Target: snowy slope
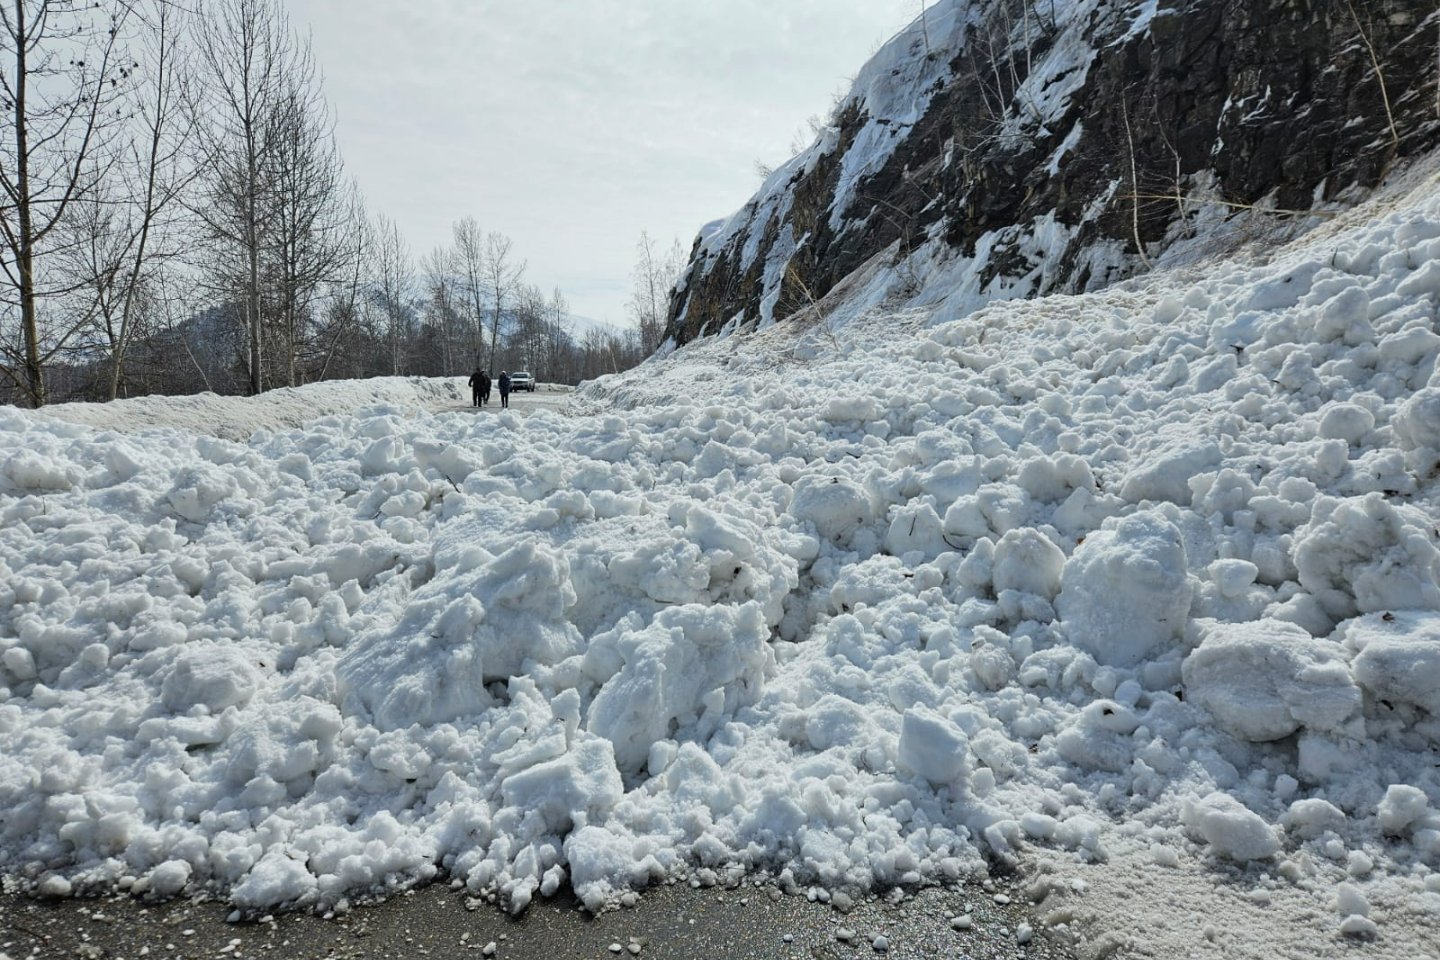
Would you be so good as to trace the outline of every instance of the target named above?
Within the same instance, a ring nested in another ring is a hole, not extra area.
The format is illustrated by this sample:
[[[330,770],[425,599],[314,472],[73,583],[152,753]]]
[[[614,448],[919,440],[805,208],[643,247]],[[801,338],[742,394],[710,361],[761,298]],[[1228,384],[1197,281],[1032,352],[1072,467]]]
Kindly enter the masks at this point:
[[[937,0],[866,63],[813,144],[768,176],[751,200],[729,217],[702,228],[673,299],[667,334],[676,344],[737,329],[762,330],[796,316],[880,259],[893,267],[864,279],[866,304],[935,309],[955,320],[992,301],[1097,290],[1148,268],[1212,220],[1252,206],[1305,210],[1372,189],[1396,160],[1421,155],[1440,143],[1434,39],[1440,16],[1432,0],[1377,0],[1364,4],[1207,0],[1162,4],[1154,0]]]
[[[43,892],[218,892],[245,909],[321,905],[446,875],[519,908],[568,881],[590,907],[664,876],[712,880],[759,869],[787,888],[847,891],[981,875],[996,864],[1045,865],[1035,890],[1051,925],[1099,955],[1130,940],[1137,952],[1207,955],[1342,955],[1346,938],[1376,936],[1375,956],[1432,955],[1440,925],[1440,409],[1440,164],[1433,160],[1365,207],[1316,228],[1263,265],[1223,263],[1155,275],[1100,294],[998,304],[953,323],[926,312],[857,318],[842,330],[705,341],[583,391],[574,414],[408,416],[383,407],[233,442],[166,428],[128,437],[9,409],[0,421],[0,867]],[[1188,922],[1167,913],[1166,889],[1184,894],[1231,877],[1251,912]],[[1143,870],[1153,903],[1117,881]]]
[[[365,406],[384,405],[413,410],[433,409],[438,406],[462,404],[469,398],[465,378],[418,378],[386,377],[365,380],[327,381],[300,388],[278,388],[252,398],[225,397],[212,393],[123,399],[105,403],[66,403],[45,407],[37,417],[132,433],[153,428],[168,428],[245,441],[258,431],[292,428],[332,413],[350,413]]]

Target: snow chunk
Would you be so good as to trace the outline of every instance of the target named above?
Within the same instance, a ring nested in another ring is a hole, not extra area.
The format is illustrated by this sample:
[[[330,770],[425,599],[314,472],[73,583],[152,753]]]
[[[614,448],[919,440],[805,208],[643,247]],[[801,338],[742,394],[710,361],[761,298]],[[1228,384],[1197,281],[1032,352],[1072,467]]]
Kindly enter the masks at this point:
[[[1219,792],[1213,792],[1201,799],[1186,799],[1182,811],[1182,821],[1191,832],[1208,844],[1217,855],[1241,862],[1270,858],[1280,849],[1280,843],[1271,826],[1262,818],[1248,809],[1230,795]]]
[[[20,449],[0,461],[0,477],[8,481],[15,489],[39,492],[61,491],[71,489],[77,480],[64,463],[28,449]]]
[[[1413,469],[1422,474],[1431,474],[1440,464],[1440,373],[1436,373],[1426,387],[1417,391],[1397,409],[1393,422],[1393,428],[1399,446],[1406,451],[1407,460]]]
[[[357,699],[372,712],[377,726],[386,730],[401,729],[413,723],[443,723],[478,712],[493,703],[484,684],[524,673],[527,663],[554,664],[579,650],[579,631],[565,619],[565,612],[576,600],[566,556],[527,539],[488,562],[480,561],[478,573],[467,565],[477,558],[457,559],[444,550],[437,551],[437,565],[453,564],[446,572],[411,595],[398,622],[386,630],[369,631],[356,636],[335,669],[343,695]]]
[[[1341,627],[1339,634],[1346,648],[1355,654],[1352,667],[1356,681],[1378,699],[1420,706],[1433,715],[1440,715],[1440,615],[1428,612],[1396,612],[1389,616],[1378,614],[1350,621]]]
[[[1182,674],[1189,698],[1209,711],[1218,726],[1244,741],[1270,741],[1288,736],[1303,726],[1326,731],[1341,731],[1358,712],[1362,700],[1338,644],[1313,638],[1305,629],[1284,621],[1266,620],[1235,624],[1199,621],[1200,646],[1183,661]]]
[[[753,602],[737,607],[680,606],[662,610],[648,626],[631,614],[610,630],[593,638],[584,658],[584,671],[602,685],[588,711],[588,729],[612,742],[619,768],[634,773],[646,763],[652,744],[694,727],[705,713],[732,714],[738,707],[755,702],[762,692],[765,673],[774,660],[767,643],[770,631],[760,606]]]
[[[161,689],[161,700],[171,712],[182,713],[197,705],[204,706],[210,713],[217,713],[229,707],[247,704],[254,695],[260,680],[259,673],[252,661],[239,650],[218,644],[207,644],[202,647],[186,649],[180,653],[163,682]]]
[[[176,514],[186,520],[202,524],[209,519],[215,507],[237,493],[237,486],[231,476],[212,464],[200,463],[183,469],[177,474],[173,485],[167,494],[167,499]]]
[[[1062,758],[1083,769],[1122,772],[1131,765],[1134,755],[1134,744],[1131,734],[1139,727],[1139,721],[1130,707],[1112,700],[1102,699],[1091,703],[1055,737],[1056,750]]]
[[[1208,470],[1221,462],[1222,454],[1216,443],[1191,441],[1173,445],[1152,456],[1141,459],[1138,466],[1128,473],[1120,489],[1120,495],[1130,502],[1150,501],[1168,501],[1183,505],[1190,505],[1192,494],[1189,483],[1193,477]]]
[[[1352,403],[1339,403],[1329,406],[1321,416],[1319,427],[1319,435],[1325,439],[1337,439],[1346,441],[1350,445],[1358,445],[1375,425],[1375,417],[1369,410],[1362,406]]]
[[[1432,540],[1425,516],[1410,508],[1394,506],[1377,492],[1361,498],[1337,499],[1323,498],[1316,506],[1309,524],[1295,533],[1294,557],[1301,585],[1315,596],[1328,615],[1340,620],[1361,613],[1397,609],[1440,609],[1440,551]]]
[[[1068,560],[1063,569],[1057,607],[1072,643],[1092,654],[1103,665],[1130,666],[1150,657],[1178,636],[1188,617],[1192,600],[1185,551],[1178,527],[1155,513],[1139,513],[1123,519],[1114,526],[1091,535]]]
[[[596,737],[587,736],[579,740],[564,756],[531,766],[504,779],[501,784],[501,794],[505,805],[538,814],[549,831],[562,835],[573,827],[601,822],[623,795],[623,787],[611,743]]]
[[[1031,527],[1008,531],[995,546],[992,577],[995,591],[1013,590],[1052,599],[1059,593],[1065,560],[1064,552],[1043,533]]]
[[[240,907],[254,907],[301,903],[311,897],[318,888],[317,878],[309,872],[303,862],[279,851],[271,851],[253,866],[245,880],[231,891],[231,900]]]
[[[939,786],[951,785],[962,779],[967,765],[967,739],[963,731],[951,721],[924,707],[918,706],[906,710],[903,717],[898,750],[898,759],[901,766]]]
[[[1377,817],[1381,828],[1386,834],[1401,835],[1414,823],[1427,815],[1429,811],[1429,804],[1426,792],[1414,786],[1403,784],[1393,784],[1388,787],[1377,809]]]
[[[1295,833],[1303,839],[1313,839],[1322,835],[1328,831],[1338,831],[1344,827],[1346,820],[1344,812],[1326,800],[1319,798],[1307,798],[1293,802],[1281,819],[1282,826]]]
[[[874,522],[876,518],[875,506],[866,491],[857,484],[841,478],[820,479],[806,478],[798,483],[789,511],[797,520],[812,523],[822,538],[844,544],[856,530]]]
[[[181,892],[192,875],[192,867],[187,861],[173,859],[164,862],[153,868],[148,875],[148,883],[146,892],[160,898],[166,898],[174,896]]]

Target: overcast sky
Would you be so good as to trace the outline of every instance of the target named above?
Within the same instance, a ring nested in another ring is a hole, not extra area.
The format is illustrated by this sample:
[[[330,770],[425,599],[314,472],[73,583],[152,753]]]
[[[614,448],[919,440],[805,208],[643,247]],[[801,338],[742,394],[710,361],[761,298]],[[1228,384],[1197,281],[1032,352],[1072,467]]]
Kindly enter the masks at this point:
[[[919,14],[920,0],[297,0],[288,1],[293,27],[311,34],[346,162],[373,209],[395,219],[417,258],[449,240],[451,223],[466,215],[513,238],[533,283],[564,289],[576,314],[623,324],[639,233],[690,245],[701,224],[731,214],[759,185],[755,162],[780,163],[809,115],[823,113],[879,44]]]

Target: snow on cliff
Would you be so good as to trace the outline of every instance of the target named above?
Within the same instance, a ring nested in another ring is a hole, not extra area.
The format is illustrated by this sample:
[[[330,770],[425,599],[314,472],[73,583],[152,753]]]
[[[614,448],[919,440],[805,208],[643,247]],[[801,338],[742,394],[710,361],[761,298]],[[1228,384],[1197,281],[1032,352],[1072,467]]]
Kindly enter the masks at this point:
[[[1262,265],[1228,263],[1152,276],[1100,294],[998,304],[956,322],[924,312],[860,317],[843,330],[706,340],[582,392],[572,414],[422,414],[385,404],[232,441],[169,428],[103,429],[0,409],[0,869],[44,892],[215,892],[248,909],[324,905],[445,875],[518,908],[569,883],[594,908],[629,888],[676,875],[706,883],[760,870],[788,889],[852,890],[980,876],[997,864],[1044,865],[1033,890],[1048,924],[1083,935],[1097,954],[1121,945],[1210,956],[1342,954],[1344,938],[1375,936],[1390,956],[1433,954],[1440,917],[1440,448],[1440,181],[1433,161],[1370,205],[1318,228]],[[1235,878],[1233,911],[1187,920],[1172,903],[1203,914],[1215,876]]]

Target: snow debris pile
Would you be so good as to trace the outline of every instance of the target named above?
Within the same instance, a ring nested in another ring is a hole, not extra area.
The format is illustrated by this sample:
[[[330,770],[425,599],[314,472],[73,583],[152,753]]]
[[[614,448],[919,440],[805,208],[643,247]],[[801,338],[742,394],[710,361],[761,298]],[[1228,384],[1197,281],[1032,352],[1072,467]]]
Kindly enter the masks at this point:
[[[333,904],[355,891],[391,891],[444,873],[517,908],[568,883],[594,908],[634,886],[687,872],[707,883],[746,870],[770,871],[783,886],[852,889],[969,877],[1037,845],[1089,863],[1141,849],[1157,864],[1249,865],[1311,894],[1337,934],[1384,930],[1381,902],[1440,912],[1440,427],[1437,423],[1440,196],[1434,175],[1283,250],[1268,267],[1217,265],[1200,279],[1163,273],[1103,294],[1004,304],[924,330],[924,315],[858,320],[809,360],[777,360],[780,331],[695,343],[622,383],[638,398],[649,382],[692,399],[605,410],[606,381],[579,397],[576,413],[418,415],[384,404],[235,442],[163,428],[132,435],[4,409],[0,423],[0,867],[43,891],[222,892],[244,909]]]

